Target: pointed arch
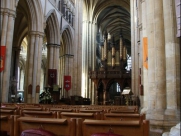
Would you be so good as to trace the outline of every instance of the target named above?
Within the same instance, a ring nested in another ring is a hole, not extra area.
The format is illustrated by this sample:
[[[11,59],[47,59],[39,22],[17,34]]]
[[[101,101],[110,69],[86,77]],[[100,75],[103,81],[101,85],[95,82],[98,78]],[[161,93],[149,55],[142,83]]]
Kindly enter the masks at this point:
[[[31,20],[29,24],[30,31],[34,31],[43,32],[43,10],[41,5],[41,1],[39,0],[26,0],[28,5],[29,11],[32,11],[30,12],[29,12],[30,20]]]
[[[73,35],[69,26],[68,25],[66,26],[62,29],[61,34],[60,32],[64,45],[66,45],[65,49],[65,53],[72,54],[73,53],[72,49],[73,41],[72,43],[73,39]]]
[[[47,42],[55,44],[58,44],[59,46],[60,42],[60,28],[59,30],[60,26],[59,28],[58,18],[55,10],[53,9],[51,10],[47,13],[47,14],[45,19],[47,24],[46,31],[47,38]]]

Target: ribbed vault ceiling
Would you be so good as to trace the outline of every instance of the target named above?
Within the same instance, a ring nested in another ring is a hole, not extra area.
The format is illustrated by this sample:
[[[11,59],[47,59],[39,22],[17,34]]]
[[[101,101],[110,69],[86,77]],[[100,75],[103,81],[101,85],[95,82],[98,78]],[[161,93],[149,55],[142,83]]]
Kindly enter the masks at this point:
[[[130,14],[127,10],[120,6],[113,5],[108,7],[103,10],[102,11],[99,15],[97,20],[98,26],[98,27],[102,32],[103,34],[106,31],[111,34],[112,38],[114,36],[115,41],[118,46],[120,35],[121,32],[125,41],[125,45],[127,46],[128,53],[129,55],[131,51],[130,42],[131,37],[130,24]]]

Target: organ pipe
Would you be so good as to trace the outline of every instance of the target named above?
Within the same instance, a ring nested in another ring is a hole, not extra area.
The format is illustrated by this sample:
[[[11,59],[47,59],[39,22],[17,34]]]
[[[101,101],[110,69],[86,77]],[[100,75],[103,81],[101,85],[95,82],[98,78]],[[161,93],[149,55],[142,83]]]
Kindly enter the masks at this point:
[[[104,60],[104,46],[101,46],[101,60]]]
[[[121,36],[120,41],[120,60],[124,59],[123,58],[123,40]]]
[[[123,60],[125,61],[126,60],[127,52],[126,46],[123,46]]]

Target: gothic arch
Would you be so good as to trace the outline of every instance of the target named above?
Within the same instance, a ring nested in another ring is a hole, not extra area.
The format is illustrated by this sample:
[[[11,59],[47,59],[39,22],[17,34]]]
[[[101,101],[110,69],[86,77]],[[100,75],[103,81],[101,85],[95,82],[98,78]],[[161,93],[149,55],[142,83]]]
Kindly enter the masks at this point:
[[[29,11],[30,11],[32,12],[29,12],[30,22],[29,27],[31,28],[28,30],[33,31],[43,32],[43,12],[40,0],[26,0],[26,1],[28,5]]]
[[[106,87],[107,92],[110,87],[111,87],[112,83],[116,82],[121,86],[120,82],[116,79],[113,79],[109,80]]]
[[[72,52],[72,48],[73,42],[72,44],[73,39],[73,35],[69,26],[68,25],[64,27],[61,32],[61,35],[64,46],[64,49],[65,53],[72,54],[73,50]]]
[[[47,27],[46,25],[46,30],[47,42],[53,44],[58,44],[59,46],[60,42],[60,33],[58,19],[56,12],[53,8],[52,10],[50,10],[47,14],[45,20],[46,18]]]
[[[17,15],[15,19],[15,27],[14,32],[15,34],[13,38],[13,46],[20,46],[22,41],[25,36],[29,34],[29,32],[38,32],[41,36],[43,32],[43,13],[41,4],[40,0],[18,0],[20,1],[16,2],[17,7],[16,12]]]

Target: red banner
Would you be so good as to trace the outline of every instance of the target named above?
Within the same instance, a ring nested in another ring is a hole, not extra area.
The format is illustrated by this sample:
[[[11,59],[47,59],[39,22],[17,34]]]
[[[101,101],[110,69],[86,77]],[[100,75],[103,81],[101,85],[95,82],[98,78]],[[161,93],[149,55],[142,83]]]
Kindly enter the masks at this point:
[[[71,76],[64,76],[64,89],[67,91],[71,89]]]
[[[52,86],[57,84],[57,69],[48,69],[48,85],[52,87],[54,87]]]
[[[0,71],[1,73],[4,69],[5,63],[5,61],[6,47],[7,46],[0,46]]]

